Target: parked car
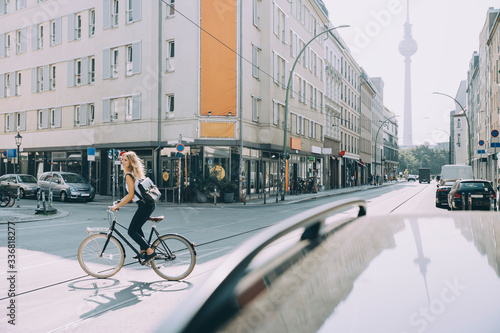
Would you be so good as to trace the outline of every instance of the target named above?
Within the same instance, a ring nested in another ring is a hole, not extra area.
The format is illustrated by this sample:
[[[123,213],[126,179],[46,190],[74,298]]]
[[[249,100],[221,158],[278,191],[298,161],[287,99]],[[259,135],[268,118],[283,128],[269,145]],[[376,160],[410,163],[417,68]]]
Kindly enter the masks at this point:
[[[67,172],[45,172],[38,179],[38,188],[43,191],[45,195],[49,195],[49,189],[52,190],[54,198],[58,198],[62,201],[66,201],[70,199],[76,199],[85,200],[88,202],[92,201],[95,197],[95,190],[92,185],[79,174]]]
[[[446,181],[440,182],[438,183],[436,191],[436,207],[444,206],[448,206],[448,195],[452,187],[455,182],[454,180],[448,181],[444,180]]]
[[[491,182],[487,180],[459,179],[453,185],[448,195],[448,205],[450,210],[466,209],[477,210],[496,210],[496,191],[494,190]]]
[[[500,309],[500,269],[498,263],[496,244],[500,243],[500,232],[495,232],[498,228],[498,216],[496,212],[466,212],[459,214],[436,215],[426,214],[339,217],[337,213],[349,204],[359,204],[359,216],[367,209],[362,203],[345,202],[326,204],[301,213],[266,229],[247,241],[224,259],[214,272],[188,296],[166,320],[157,328],[157,332],[422,332],[430,333],[453,332],[496,332],[500,326],[500,318],[494,309]]]
[[[417,180],[417,176],[415,175],[408,175],[407,179],[408,183],[410,181],[415,181]]]
[[[20,188],[20,198],[31,197],[35,197],[37,192],[37,180],[34,176],[27,174],[5,174],[0,177],[0,186],[4,187],[12,193],[17,194],[17,189]]]

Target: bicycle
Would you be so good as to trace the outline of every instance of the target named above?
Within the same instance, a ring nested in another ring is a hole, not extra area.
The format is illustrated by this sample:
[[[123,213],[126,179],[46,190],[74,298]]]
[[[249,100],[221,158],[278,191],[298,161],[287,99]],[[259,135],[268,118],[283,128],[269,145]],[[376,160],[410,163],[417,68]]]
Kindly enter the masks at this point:
[[[148,263],[144,263],[141,259],[140,253],[123,235],[116,227],[118,225],[127,230],[129,230],[117,221],[117,216],[118,210],[113,212],[109,206],[107,210],[108,216],[109,228],[93,228],[87,227],[87,233],[90,235],[84,239],[78,249],[78,261],[83,270],[90,275],[97,278],[105,278],[113,276],[123,267],[126,255],[124,247],[118,238],[113,235],[115,234],[125,242],[137,255],[140,264],[150,266],[162,278],[175,281],[180,280],[188,276],[194,268],[196,261],[196,256],[195,245],[184,237],[178,234],[168,234],[160,235],[156,228],[156,224],[163,220],[164,216],[151,217],[147,220],[153,223],[147,244],[152,244],[151,248],[156,251],[157,256]],[[154,233],[157,237],[155,241],[151,242]]]
[[[14,205],[15,201],[15,195],[11,192],[9,191],[4,187],[3,186],[1,190],[0,188],[0,207],[11,207]]]

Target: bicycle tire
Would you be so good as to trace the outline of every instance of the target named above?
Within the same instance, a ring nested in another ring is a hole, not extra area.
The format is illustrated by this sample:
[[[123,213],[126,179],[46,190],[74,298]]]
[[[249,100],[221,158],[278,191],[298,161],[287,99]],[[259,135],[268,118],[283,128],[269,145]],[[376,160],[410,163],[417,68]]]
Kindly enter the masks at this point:
[[[7,191],[3,190],[1,191],[0,192],[0,207],[7,207],[10,201],[10,197]]]
[[[161,277],[168,280],[178,281],[188,276],[193,270],[196,263],[196,253],[194,249],[194,245],[182,236],[174,234],[167,234],[161,236],[156,239],[152,246],[155,250],[158,256],[151,262],[153,270]]]
[[[8,205],[8,207],[10,207],[14,206],[15,201],[15,197],[10,191],[8,194],[9,196],[9,200],[10,198]]]
[[[92,234],[83,240],[78,250],[78,260],[80,265],[85,272],[90,275],[97,278],[106,278],[115,275],[123,266],[125,258],[123,245],[115,237],[111,236],[103,256],[99,256],[108,236],[105,234]]]

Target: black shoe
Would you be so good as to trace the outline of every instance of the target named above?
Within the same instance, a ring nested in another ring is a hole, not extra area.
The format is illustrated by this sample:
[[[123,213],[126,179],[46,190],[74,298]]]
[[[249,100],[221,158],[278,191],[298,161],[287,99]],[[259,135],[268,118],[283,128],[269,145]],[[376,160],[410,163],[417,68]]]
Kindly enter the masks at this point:
[[[153,254],[147,255],[145,251],[143,257],[142,255],[142,260],[144,264],[146,264],[150,262],[152,260],[157,256],[157,253],[155,252],[151,253]]]
[[[146,252],[140,252],[139,254],[133,257],[133,259],[138,260],[140,258],[142,258],[142,254]]]

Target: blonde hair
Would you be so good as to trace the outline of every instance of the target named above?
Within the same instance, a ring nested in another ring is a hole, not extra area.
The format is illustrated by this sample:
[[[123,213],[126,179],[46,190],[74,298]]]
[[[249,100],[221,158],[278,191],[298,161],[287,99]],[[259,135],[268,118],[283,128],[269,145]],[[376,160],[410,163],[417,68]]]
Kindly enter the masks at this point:
[[[145,177],[144,164],[142,160],[138,157],[136,153],[132,151],[127,152],[122,155],[126,157],[129,161],[132,168],[131,172],[135,179],[144,179]]]

